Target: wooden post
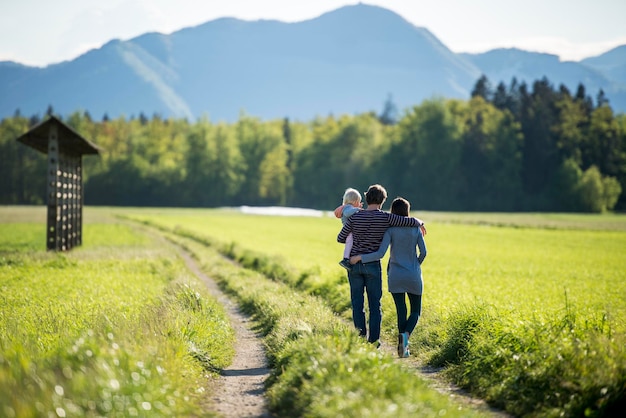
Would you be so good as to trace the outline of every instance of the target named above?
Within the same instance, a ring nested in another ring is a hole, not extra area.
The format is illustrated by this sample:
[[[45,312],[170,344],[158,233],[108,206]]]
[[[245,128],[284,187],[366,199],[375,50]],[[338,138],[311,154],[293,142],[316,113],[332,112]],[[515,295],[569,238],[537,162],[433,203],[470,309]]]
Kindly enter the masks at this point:
[[[47,196],[47,250],[60,250],[60,218],[58,212],[58,203],[60,195],[60,170],[59,155],[58,130],[56,125],[50,125],[48,137],[48,173]]]
[[[83,187],[82,164],[82,157],[78,156],[77,159],[77,165],[75,185],[76,203],[76,223],[77,245],[82,245],[82,237],[83,215],[84,198],[83,193]]]

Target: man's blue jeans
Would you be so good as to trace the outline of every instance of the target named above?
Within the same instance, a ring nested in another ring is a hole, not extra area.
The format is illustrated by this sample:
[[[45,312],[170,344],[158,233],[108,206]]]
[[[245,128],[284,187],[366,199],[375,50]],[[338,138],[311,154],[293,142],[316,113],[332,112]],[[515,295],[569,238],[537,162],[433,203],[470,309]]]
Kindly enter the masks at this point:
[[[367,328],[365,314],[364,299],[364,295],[367,295],[369,311],[369,331],[368,342],[374,343],[378,341],[380,337],[382,314],[381,302],[382,294],[382,277],[380,260],[364,264],[361,261],[353,265],[351,270],[348,273],[351,295],[352,313],[354,324],[364,338],[367,334]]]

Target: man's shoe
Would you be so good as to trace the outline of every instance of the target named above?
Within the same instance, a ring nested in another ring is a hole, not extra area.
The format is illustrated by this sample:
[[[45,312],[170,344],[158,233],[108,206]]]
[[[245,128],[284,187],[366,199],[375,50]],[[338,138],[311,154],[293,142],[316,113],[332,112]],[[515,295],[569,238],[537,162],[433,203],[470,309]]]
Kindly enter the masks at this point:
[[[345,258],[339,262],[339,265],[343,267],[344,268],[349,271],[352,269],[352,265],[350,264],[349,259]]]

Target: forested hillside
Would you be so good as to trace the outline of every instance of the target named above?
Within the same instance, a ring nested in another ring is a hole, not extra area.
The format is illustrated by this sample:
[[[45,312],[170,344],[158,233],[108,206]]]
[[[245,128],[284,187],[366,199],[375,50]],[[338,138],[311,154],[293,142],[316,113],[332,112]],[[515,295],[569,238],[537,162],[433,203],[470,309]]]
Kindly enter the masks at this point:
[[[380,115],[372,113],[317,118],[307,122],[296,122],[288,119],[264,120],[242,113],[235,123],[213,123],[209,120],[165,119],[158,116],[94,120],[88,112],[75,112],[63,121],[103,150],[100,157],[84,157],[85,204],[190,207],[214,207],[238,205],[283,205],[327,209],[336,208],[346,187],[364,190],[372,183],[385,184],[392,198],[399,195],[409,199],[416,210],[481,211],[554,211],[599,212],[626,208],[626,115],[616,115],[602,92],[592,99],[581,84],[575,93],[562,86],[556,88],[545,78],[530,85],[513,80],[509,86],[500,83],[494,88],[484,76],[476,84],[469,100],[430,99],[399,114],[390,100]],[[14,139],[41,121],[35,116],[29,118],[17,114],[0,122],[0,204],[45,204],[46,157]]]

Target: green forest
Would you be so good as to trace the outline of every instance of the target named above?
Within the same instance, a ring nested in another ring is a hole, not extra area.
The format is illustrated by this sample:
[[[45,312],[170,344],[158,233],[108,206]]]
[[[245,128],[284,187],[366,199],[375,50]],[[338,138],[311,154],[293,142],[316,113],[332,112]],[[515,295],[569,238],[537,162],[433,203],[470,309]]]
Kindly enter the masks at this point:
[[[105,114],[98,122],[85,110],[79,110],[61,120],[101,149],[100,156],[83,157],[84,201],[87,205],[121,206],[214,207],[246,205],[269,205],[330,209],[340,204],[344,189],[351,186],[363,191],[372,183],[383,183],[392,198],[400,195],[411,201],[414,210],[522,212],[526,211],[599,213],[626,210],[626,138],[626,115],[613,113],[609,100],[601,90],[593,98],[581,83],[574,93],[564,86],[555,87],[546,78],[527,84],[514,79],[507,85],[501,82],[494,88],[484,75],[477,81],[468,100],[434,98],[400,111],[389,97],[379,114],[374,111],[360,114],[318,116],[309,121],[261,120],[242,111],[235,123],[215,122],[204,116],[194,121],[145,115],[111,118]],[[23,116],[18,109],[13,116],[0,121],[0,204],[46,204],[46,157],[15,139],[43,120],[40,116]],[[43,118],[55,113],[51,104]]]

